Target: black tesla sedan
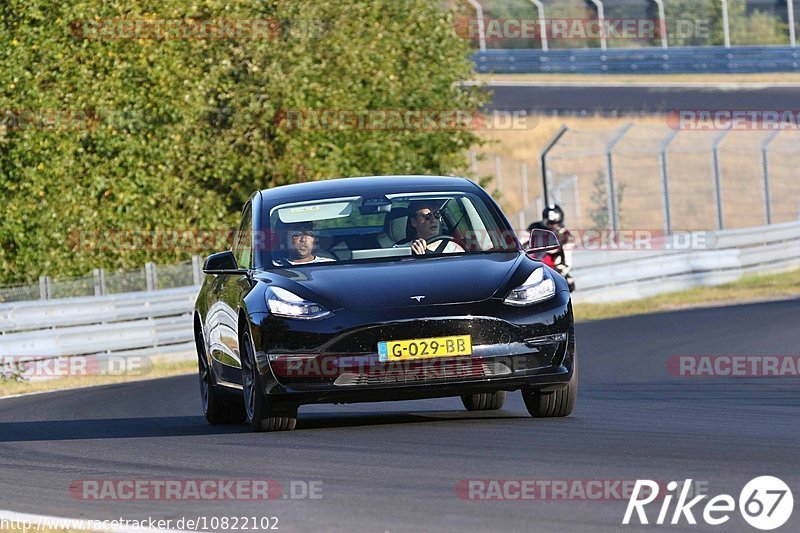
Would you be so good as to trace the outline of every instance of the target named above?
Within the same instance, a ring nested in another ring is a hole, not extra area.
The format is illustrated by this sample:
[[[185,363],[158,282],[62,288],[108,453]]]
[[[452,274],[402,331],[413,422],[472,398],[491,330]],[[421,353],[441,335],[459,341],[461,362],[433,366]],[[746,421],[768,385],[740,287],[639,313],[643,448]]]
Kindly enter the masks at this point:
[[[520,390],[529,413],[535,417],[565,417],[573,411],[578,389],[572,305],[567,284],[561,276],[535,259],[537,254],[558,246],[555,235],[535,229],[530,250],[523,250],[513,229],[493,199],[481,188],[463,177],[395,176],[339,179],[286,186],[256,192],[247,202],[231,250],[208,256],[204,268],[206,275],[196,302],[194,322],[203,409],[209,423],[249,422],[256,431],[293,430],[300,405],[315,403],[348,403],[459,396],[468,410],[501,409],[508,391]]]

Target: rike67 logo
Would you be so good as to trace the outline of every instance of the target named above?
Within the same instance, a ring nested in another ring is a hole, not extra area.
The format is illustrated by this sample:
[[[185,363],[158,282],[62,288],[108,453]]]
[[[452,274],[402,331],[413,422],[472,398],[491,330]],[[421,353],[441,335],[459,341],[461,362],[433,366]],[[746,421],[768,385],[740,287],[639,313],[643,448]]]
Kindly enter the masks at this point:
[[[672,481],[666,485],[666,494],[658,493],[661,486],[654,480],[637,480],[627,506],[622,525],[630,525],[635,511],[639,523],[645,525],[650,523],[644,507],[660,499],[661,505],[655,524],[662,525],[666,524],[677,525],[684,520],[691,525],[697,525],[695,513],[700,514],[707,525],[721,525],[729,521],[732,513],[736,511],[737,503],[733,496],[722,494],[709,499],[704,505],[699,505],[709,495],[699,495],[689,500],[692,480],[688,478],[680,488],[678,482]],[[760,530],[773,530],[783,525],[789,520],[794,506],[793,495],[788,485],[778,478],[771,476],[760,476],[749,481],[742,490],[738,499],[738,509],[745,521],[751,526]],[[669,519],[671,505],[677,495],[677,501]]]

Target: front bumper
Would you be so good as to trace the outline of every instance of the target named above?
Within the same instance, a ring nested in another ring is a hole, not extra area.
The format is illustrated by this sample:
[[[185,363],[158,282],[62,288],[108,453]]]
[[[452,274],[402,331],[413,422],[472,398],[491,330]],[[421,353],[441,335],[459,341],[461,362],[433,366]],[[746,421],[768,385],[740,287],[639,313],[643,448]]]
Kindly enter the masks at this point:
[[[527,308],[511,308],[496,301],[457,305],[381,311],[381,322],[370,321],[367,312],[342,311],[328,319],[317,321],[284,320],[267,314],[259,317],[254,338],[264,391],[274,402],[299,404],[316,403],[347,403],[441,397],[533,387],[563,387],[571,379],[574,353],[573,320],[568,293],[560,293],[548,302]],[[376,344],[381,341],[467,334],[472,337],[473,351],[472,356],[397,362],[380,362]]]

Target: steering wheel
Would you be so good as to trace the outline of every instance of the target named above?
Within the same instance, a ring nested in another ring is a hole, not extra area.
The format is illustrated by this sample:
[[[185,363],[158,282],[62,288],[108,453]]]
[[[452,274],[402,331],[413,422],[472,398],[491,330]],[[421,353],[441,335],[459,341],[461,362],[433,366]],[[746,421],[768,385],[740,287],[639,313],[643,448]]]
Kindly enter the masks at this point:
[[[426,245],[433,244],[431,243],[442,241],[442,244],[438,246],[435,250],[431,251],[426,248],[426,254],[431,253],[442,253],[446,247],[449,242],[454,242],[455,240],[452,236],[446,235],[437,235],[426,239]]]

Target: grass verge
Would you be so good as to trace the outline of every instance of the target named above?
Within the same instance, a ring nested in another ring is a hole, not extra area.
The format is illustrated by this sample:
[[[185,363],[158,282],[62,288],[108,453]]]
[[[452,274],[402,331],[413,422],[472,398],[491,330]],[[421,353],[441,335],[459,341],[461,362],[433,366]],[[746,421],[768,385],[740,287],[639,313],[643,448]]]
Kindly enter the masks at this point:
[[[174,362],[156,360],[147,372],[140,375],[104,375],[72,376],[41,381],[23,382],[8,380],[0,380],[0,398],[18,394],[59,390],[143,380],[194,373],[197,371],[197,361],[191,360]]]
[[[800,269],[778,274],[748,276],[734,282],[713,287],[701,287],[679,292],[660,295],[636,301],[605,304],[575,304],[574,309],[576,321],[595,320],[694,308],[793,298],[800,297]]]

